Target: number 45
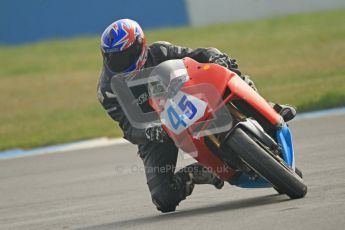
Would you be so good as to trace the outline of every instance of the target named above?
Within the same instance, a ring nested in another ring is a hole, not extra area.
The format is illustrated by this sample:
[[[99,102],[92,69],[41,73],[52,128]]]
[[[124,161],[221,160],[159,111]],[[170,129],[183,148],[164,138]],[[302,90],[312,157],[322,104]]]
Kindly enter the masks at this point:
[[[187,127],[187,125],[185,121],[184,122],[185,115],[187,116],[189,120],[192,120],[196,114],[197,113],[197,109],[193,104],[192,102],[187,99],[186,95],[184,95],[178,104],[179,109],[183,112],[184,112],[184,115],[179,115],[171,105],[168,107],[167,112],[169,120],[171,124],[174,129],[178,129],[180,125]]]

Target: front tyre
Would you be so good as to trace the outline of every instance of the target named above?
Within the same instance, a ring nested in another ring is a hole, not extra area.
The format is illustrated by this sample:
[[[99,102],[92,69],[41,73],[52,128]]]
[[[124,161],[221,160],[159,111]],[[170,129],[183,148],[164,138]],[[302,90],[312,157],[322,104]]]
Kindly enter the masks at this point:
[[[298,168],[296,166],[295,170],[296,174],[301,178],[303,178],[303,176],[302,171]],[[280,194],[286,194],[284,192],[279,190],[279,189],[274,187],[275,190]]]
[[[253,140],[250,136],[241,129],[237,127],[233,132],[228,139],[227,142],[228,147],[232,149],[234,153],[236,153],[241,160],[257,173],[263,177],[267,180],[279,191],[287,195],[292,199],[302,198],[306,195],[307,191],[307,186],[303,182],[301,178],[281,160],[280,162],[270,154],[268,149],[264,148],[259,144]]]

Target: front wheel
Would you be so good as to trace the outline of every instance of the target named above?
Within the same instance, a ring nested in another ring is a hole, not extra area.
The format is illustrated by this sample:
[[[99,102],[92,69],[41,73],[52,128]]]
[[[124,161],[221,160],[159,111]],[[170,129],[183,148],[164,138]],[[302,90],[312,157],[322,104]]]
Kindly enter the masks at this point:
[[[278,161],[272,154],[268,152],[268,148],[264,148],[250,137],[246,132],[239,128],[234,130],[227,142],[228,147],[232,149],[245,164],[272,184],[273,187],[292,198],[293,199],[301,198],[305,196],[307,192],[307,186],[304,184],[302,179],[291,169],[287,166],[283,160]]]

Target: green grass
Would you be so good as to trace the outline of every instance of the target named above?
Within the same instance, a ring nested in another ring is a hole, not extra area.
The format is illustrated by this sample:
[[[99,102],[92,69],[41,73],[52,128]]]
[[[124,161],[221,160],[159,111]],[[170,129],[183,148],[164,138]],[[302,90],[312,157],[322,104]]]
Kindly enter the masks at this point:
[[[182,28],[148,32],[148,41],[165,40],[181,45],[192,47],[215,47],[237,58],[242,71],[252,76],[263,96],[272,101],[294,104],[302,111],[341,106],[345,106],[345,9],[327,12],[291,16],[261,21],[232,24],[224,24],[200,28]],[[96,98],[96,87],[101,67],[101,58],[99,50],[99,38],[92,37],[59,41],[51,41],[15,47],[0,47],[0,149],[16,148],[27,148],[101,136],[120,136],[121,132],[115,123],[103,111]]]

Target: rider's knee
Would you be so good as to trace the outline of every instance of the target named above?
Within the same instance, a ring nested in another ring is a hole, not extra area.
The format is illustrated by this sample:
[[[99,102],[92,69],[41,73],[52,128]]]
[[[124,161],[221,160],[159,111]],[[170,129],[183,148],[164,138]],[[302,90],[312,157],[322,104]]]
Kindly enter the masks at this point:
[[[158,210],[164,213],[171,212],[175,211],[178,204],[179,203],[169,201],[169,200],[163,198],[159,195],[152,195],[152,201]]]
[[[174,181],[167,181],[165,180],[155,186],[150,188],[152,200],[158,210],[164,213],[166,212],[170,212],[175,211],[176,207],[179,203],[180,201],[186,199],[186,195],[183,187],[177,186],[176,185]]]

